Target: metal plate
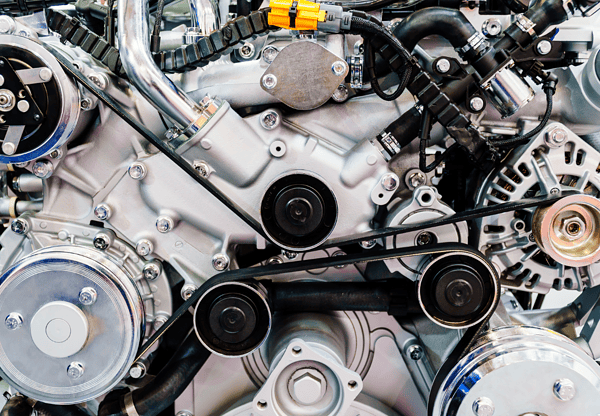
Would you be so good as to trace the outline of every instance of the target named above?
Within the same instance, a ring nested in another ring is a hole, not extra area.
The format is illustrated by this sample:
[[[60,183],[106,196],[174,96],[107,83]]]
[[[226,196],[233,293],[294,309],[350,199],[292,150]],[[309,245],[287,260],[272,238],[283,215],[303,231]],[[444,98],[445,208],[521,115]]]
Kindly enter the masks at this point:
[[[309,110],[319,107],[329,100],[338,86],[343,83],[348,72],[348,66],[345,61],[318,44],[308,41],[299,41],[289,45],[280,52],[261,78],[261,88],[285,104],[295,109],[302,110]],[[269,75],[275,76],[276,84],[271,88],[266,87],[264,80]],[[343,63],[343,69],[337,76],[332,69],[334,63]]]

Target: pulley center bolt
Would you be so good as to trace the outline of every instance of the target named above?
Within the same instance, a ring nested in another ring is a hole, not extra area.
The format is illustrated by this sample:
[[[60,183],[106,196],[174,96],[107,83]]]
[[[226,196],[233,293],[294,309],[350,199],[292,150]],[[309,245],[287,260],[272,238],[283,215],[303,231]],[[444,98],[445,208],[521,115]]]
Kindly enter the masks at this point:
[[[72,362],[67,368],[67,373],[69,377],[73,379],[77,379],[84,375],[84,367],[81,363],[77,362]]]
[[[575,240],[583,236],[586,230],[586,224],[582,219],[577,216],[569,216],[571,217],[564,218],[561,222],[561,226],[560,231],[567,239],[571,240]]]
[[[470,302],[473,294],[473,288],[469,282],[463,279],[458,279],[453,281],[446,287],[446,291],[445,296],[449,303],[456,307],[461,307],[465,305]]]
[[[436,69],[439,73],[444,74],[448,73],[449,72],[451,68],[451,64],[449,60],[445,58],[440,58],[436,63]]]
[[[299,404],[307,406],[313,405],[323,398],[326,391],[326,380],[322,374],[316,370],[304,368],[296,371],[291,377],[290,394],[294,400]]]
[[[91,305],[95,303],[97,299],[97,292],[94,288],[90,287],[86,287],[81,290],[81,291],[79,295],[79,299],[80,303],[86,306],[87,306]]]
[[[341,76],[345,73],[347,66],[346,62],[342,61],[337,61],[332,64],[332,70],[333,74],[337,76]]]
[[[15,100],[15,96],[14,95],[11,91],[4,89],[5,90],[0,90],[0,111],[8,111],[14,107]]]
[[[263,86],[267,89],[272,89],[276,87],[277,83],[277,78],[275,75],[271,74],[265,74],[267,75],[263,76],[262,81]]]
[[[559,400],[564,401],[569,401],[573,399],[576,393],[575,383],[569,379],[564,378],[557,380],[554,384],[553,389],[554,393]]]
[[[486,397],[480,397],[474,402],[472,407],[473,413],[477,416],[491,416],[494,414],[495,408],[492,400]]]
[[[23,325],[23,318],[20,314],[15,312],[12,312],[6,317],[5,322],[5,326],[10,330],[15,330],[19,328]]]

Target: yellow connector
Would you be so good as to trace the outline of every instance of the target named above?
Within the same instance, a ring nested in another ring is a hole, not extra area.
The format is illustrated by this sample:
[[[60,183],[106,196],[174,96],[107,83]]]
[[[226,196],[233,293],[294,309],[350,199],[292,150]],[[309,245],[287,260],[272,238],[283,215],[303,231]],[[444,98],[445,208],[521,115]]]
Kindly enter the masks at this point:
[[[318,22],[324,22],[326,17],[326,10],[320,10],[320,4],[304,0],[270,0],[270,5],[271,10],[268,15],[268,21],[269,25],[280,27],[285,29],[304,30],[316,30]]]

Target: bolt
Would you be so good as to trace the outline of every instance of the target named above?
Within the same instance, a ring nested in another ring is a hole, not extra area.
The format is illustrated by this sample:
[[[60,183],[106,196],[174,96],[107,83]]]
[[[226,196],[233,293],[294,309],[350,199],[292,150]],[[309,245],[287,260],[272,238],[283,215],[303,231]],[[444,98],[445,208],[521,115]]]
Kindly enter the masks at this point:
[[[83,375],[84,371],[84,367],[81,363],[77,362],[71,362],[67,368],[67,373],[69,377],[73,379],[77,379],[81,377]]]
[[[29,102],[25,100],[21,100],[17,102],[17,108],[20,112],[25,113],[29,110],[30,106]]]
[[[54,168],[53,164],[49,161],[45,160],[40,160],[35,163],[32,168],[32,173],[37,177],[43,179],[47,179],[53,174]]]
[[[194,416],[193,413],[190,412],[186,410],[182,410],[182,411],[177,412],[176,416]]]
[[[143,378],[146,373],[146,367],[143,363],[137,362],[139,363],[136,363],[130,368],[129,375],[131,378],[138,379]]]
[[[365,249],[371,249],[376,246],[377,241],[374,239],[370,240],[364,240],[360,242],[359,243],[360,246]]]
[[[16,25],[14,21],[11,17],[4,15],[0,17],[0,33],[3,34],[13,34],[16,29]]]
[[[470,99],[469,103],[469,107],[471,111],[475,112],[479,112],[483,110],[485,106],[485,102],[483,98],[479,96],[475,96]]]
[[[21,327],[23,323],[23,318],[20,314],[15,312],[12,312],[6,317],[5,322],[5,326],[10,330],[15,330]]]
[[[172,231],[175,226],[175,222],[174,221],[171,217],[165,216],[161,216],[157,218],[156,222],[156,226],[157,230],[161,233],[167,233],[171,231]]]
[[[160,315],[156,317],[153,324],[154,329],[157,330],[161,328],[167,321],[168,319],[168,317],[163,315]]]
[[[181,290],[181,296],[184,301],[188,300],[193,294],[197,288],[195,285],[191,284],[184,284]]]
[[[253,44],[251,43],[246,43],[239,49],[239,53],[242,58],[247,59],[251,59],[255,54],[255,48]]]
[[[424,231],[418,235],[416,239],[416,243],[418,246],[422,246],[429,245],[433,243],[435,239],[432,233],[427,231]]]
[[[424,351],[422,347],[419,345],[412,345],[407,350],[408,354],[413,361],[418,361],[422,359],[424,355]]]
[[[570,379],[565,378],[557,380],[554,384],[553,389],[555,396],[562,401],[569,401],[575,397],[576,391],[575,384]]]
[[[293,252],[285,250],[282,250],[282,254],[285,258],[289,260],[293,260],[297,258],[298,257],[298,253]]]
[[[556,148],[561,147],[566,141],[568,137],[568,133],[563,128],[559,127],[555,127],[546,133],[544,137],[546,143],[549,147]]]
[[[451,68],[451,62],[446,58],[441,58],[436,62],[435,66],[437,71],[442,74],[445,74],[449,72]]]
[[[105,250],[109,248],[112,242],[112,240],[109,234],[105,232],[100,232],[95,235],[95,236],[93,240],[93,245],[96,249],[104,251]]]
[[[11,229],[15,234],[22,235],[26,234],[29,230],[29,226],[28,222],[23,219],[20,218],[14,219],[11,224]]]
[[[194,169],[204,178],[208,178],[210,176],[211,170],[210,166],[205,162],[203,161],[194,161],[193,164]]]
[[[343,84],[340,84],[333,93],[332,96],[333,100],[337,102],[343,102],[347,100],[349,96],[349,92],[347,87]]]
[[[308,406],[316,403],[323,398],[326,390],[326,380],[317,370],[304,368],[296,371],[291,378],[291,386],[288,386],[292,397],[298,404]]]
[[[148,280],[154,280],[158,278],[162,272],[162,266],[159,262],[155,261],[153,261],[144,265],[143,270],[143,276]]]
[[[482,26],[482,33],[487,37],[496,37],[501,34],[503,29],[502,24],[500,20],[496,18],[490,18],[485,21]]]
[[[51,69],[47,67],[43,67],[45,68],[40,69],[39,74],[39,78],[44,82],[46,82],[52,79],[53,75],[53,73]]]
[[[212,261],[213,268],[218,271],[222,271],[228,268],[229,264],[229,260],[230,261],[228,256],[222,253],[218,253],[213,256]]]
[[[552,195],[556,195],[560,193],[560,190],[557,188],[553,188],[550,190],[550,194]]]
[[[541,55],[545,55],[549,54],[552,50],[552,43],[549,41],[544,39],[537,44],[536,48],[537,52]]]
[[[153,248],[153,244],[150,240],[146,239],[142,239],[137,242],[136,247],[136,251],[138,255],[142,256],[146,256],[150,255],[153,251],[154,247]]]
[[[270,64],[274,61],[277,56],[279,52],[279,50],[277,47],[269,45],[264,48],[262,52],[262,57],[264,61],[268,64]]]
[[[574,215],[561,219],[561,224],[560,229],[561,233],[570,240],[575,240],[581,237],[585,233],[586,229],[586,225],[584,221],[579,217]]]
[[[0,91],[0,111],[8,112],[9,111],[13,109],[15,104],[15,97],[13,93],[9,90],[4,89]]]
[[[91,108],[92,106],[92,100],[89,98],[83,98],[80,102],[80,108],[85,111]]]
[[[393,191],[397,189],[399,184],[399,180],[398,176],[394,173],[387,173],[382,176],[381,180],[381,184],[383,188],[387,191]]]
[[[144,179],[147,174],[147,170],[146,165],[140,162],[133,162],[128,169],[128,172],[131,178],[135,180],[140,180]]]
[[[344,256],[348,255],[343,251],[339,250],[332,254],[332,257],[337,257]],[[345,264],[341,264],[343,265],[337,265],[333,267],[337,269],[342,269],[346,267],[347,265]]]
[[[332,70],[333,74],[337,76],[344,76],[347,68],[347,64],[346,62],[339,60],[341,61],[335,61],[332,65]]]
[[[493,416],[495,409],[493,402],[489,398],[485,397],[480,397],[473,403],[472,410],[476,416]]]
[[[533,233],[531,233],[528,238],[529,241],[531,242],[535,242],[535,237]]]
[[[94,72],[95,73],[91,73],[88,77],[100,90],[104,90],[108,85],[109,81],[106,75],[102,73],[98,73]]]
[[[63,151],[60,149],[55,149],[49,154],[50,158],[55,159],[60,159],[63,155]]]
[[[34,114],[33,117],[34,121],[40,121],[42,118],[40,114]]]
[[[171,141],[181,136],[182,132],[180,129],[174,126],[170,128],[168,128],[164,135],[167,141]]]
[[[260,123],[263,128],[267,130],[271,130],[275,128],[279,125],[280,121],[280,116],[276,111],[272,110],[267,110],[260,115]]]
[[[422,172],[418,171],[410,174],[408,181],[408,183],[413,189],[426,184],[427,180],[426,176],[422,173]]]
[[[79,299],[80,303],[86,306],[89,306],[95,303],[97,299],[97,292],[94,288],[90,287],[85,287],[80,291],[79,295]]]
[[[112,214],[111,209],[109,205],[105,203],[101,203],[94,208],[94,215],[100,220],[108,220],[111,216]]]
[[[16,151],[16,146],[14,143],[10,142],[4,142],[2,145],[2,149],[6,155],[13,155]]]
[[[267,265],[282,264],[283,262],[283,260],[278,256],[272,256],[274,257],[270,257],[266,262]]]
[[[275,75],[271,74],[265,74],[267,75],[263,76],[262,81],[263,86],[267,89],[274,89],[277,84],[277,79]]]

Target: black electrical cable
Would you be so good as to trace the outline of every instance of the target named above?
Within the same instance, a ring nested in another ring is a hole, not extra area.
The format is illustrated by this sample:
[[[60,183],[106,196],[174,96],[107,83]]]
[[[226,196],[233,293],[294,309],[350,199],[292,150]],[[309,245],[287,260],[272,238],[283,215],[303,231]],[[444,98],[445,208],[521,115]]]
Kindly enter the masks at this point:
[[[384,7],[395,5],[395,9],[407,8],[415,6],[418,4],[423,2],[425,0],[410,0],[406,1],[390,0],[373,0],[369,1],[349,1],[349,7],[342,3],[344,9],[349,10],[371,11],[380,9]]]
[[[549,121],[553,107],[553,97],[556,90],[556,83],[552,80],[551,82],[545,83],[543,88],[546,94],[547,104],[546,110],[542,120],[537,127],[525,134],[516,136],[508,139],[504,139],[496,140],[490,139],[491,144],[498,147],[508,147],[506,146],[514,147],[529,142],[530,139],[540,133]]]
[[[162,19],[163,12],[165,4],[165,0],[158,0],[153,31],[151,37],[151,43],[150,48],[152,53],[157,53],[160,49],[160,34]]]
[[[434,170],[440,163],[446,159],[451,152],[458,148],[458,143],[455,143],[442,153],[437,153],[434,160],[431,164],[427,165],[426,160],[426,149],[428,146],[433,119],[431,112],[424,110],[422,118],[422,125],[420,135],[419,164],[419,169],[424,173],[428,173]]]
[[[365,67],[369,76],[371,86],[376,95],[386,101],[392,101],[398,98],[402,93],[404,88],[400,84],[393,93],[387,94],[381,87],[375,71],[375,54],[374,49],[370,42],[372,38],[368,37],[364,39],[364,54],[367,61]]]

